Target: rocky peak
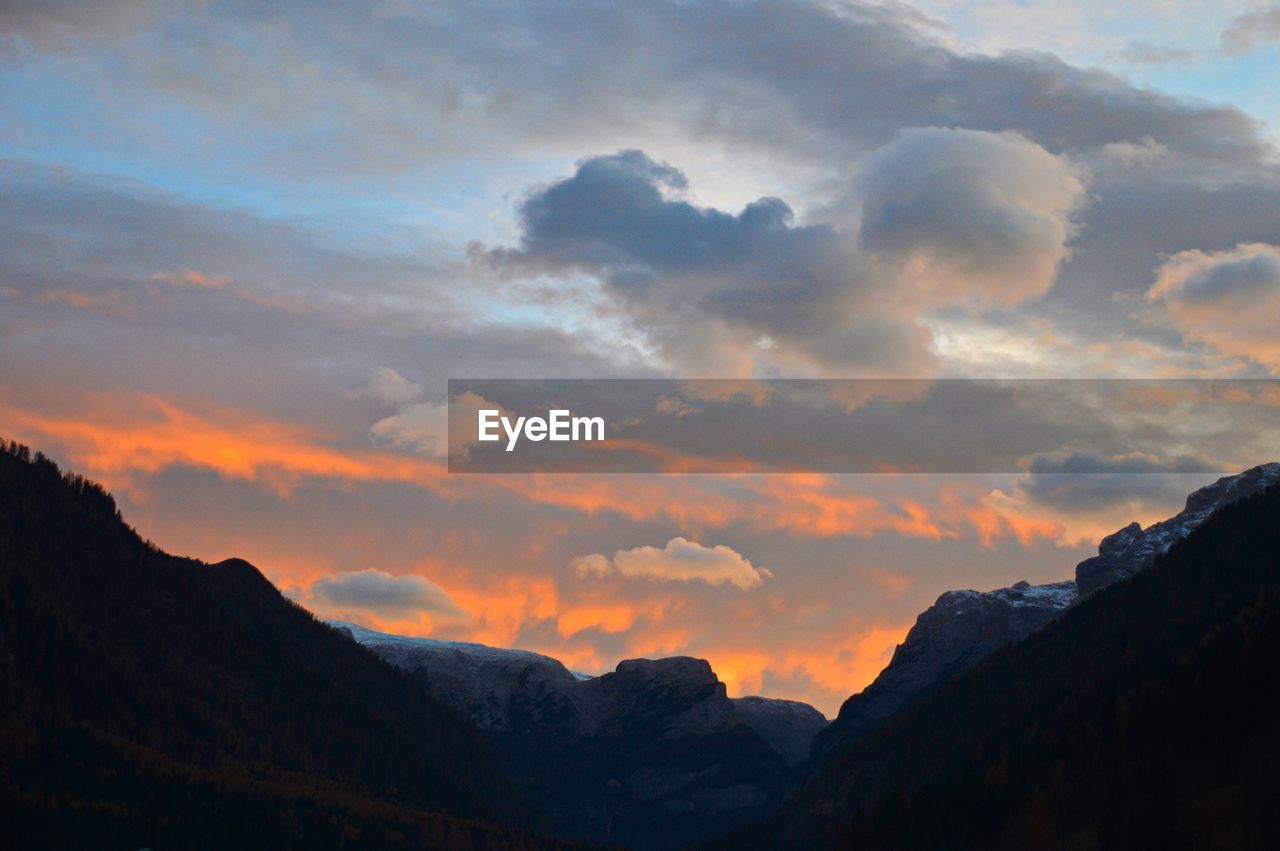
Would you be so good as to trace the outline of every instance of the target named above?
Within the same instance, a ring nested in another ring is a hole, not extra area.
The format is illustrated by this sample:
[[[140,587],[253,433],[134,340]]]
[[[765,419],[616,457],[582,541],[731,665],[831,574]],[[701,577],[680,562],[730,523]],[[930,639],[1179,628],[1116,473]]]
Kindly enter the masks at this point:
[[[1188,495],[1184,510],[1173,517],[1144,528],[1134,522],[1103,539],[1099,545],[1099,554],[1080,563],[1076,570],[1076,582],[1082,598],[1114,583],[1130,577],[1150,566],[1154,559],[1189,534],[1222,506],[1257,493],[1280,481],[1280,463],[1273,462],[1255,467],[1242,473],[1222,478]]]
[[[1256,467],[1239,474],[1221,478],[1214,483],[1197,490],[1188,496],[1183,514],[1200,514],[1202,520],[1214,511],[1226,504],[1250,496],[1263,490],[1273,484],[1280,483],[1280,462],[1271,462]]]
[[[646,659],[631,659],[620,662],[613,673],[602,675],[601,682],[632,691],[656,688],[675,693],[683,693],[692,696],[712,693],[725,697],[724,685],[718,680],[707,660],[688,657],[671,657],[656,660]]]

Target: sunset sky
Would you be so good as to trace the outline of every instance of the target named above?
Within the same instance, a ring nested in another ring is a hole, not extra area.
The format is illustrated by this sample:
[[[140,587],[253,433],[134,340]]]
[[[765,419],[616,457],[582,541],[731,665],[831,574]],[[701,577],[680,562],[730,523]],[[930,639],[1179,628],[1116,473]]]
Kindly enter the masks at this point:
[[[828,715],[879,671],[914,620],[945,589],[1063,580],[1106,532],[1176,513],[1188,491],[1226,472],[1277,458],[1186,440],[1114,450],[1045,440],[1020,472],[997,474],[456,475],[445,469],[446,379],[561,377],[1270,377],[1280,375],[1280,6],[1249,2],[859,2],[325,3],[112,0],[90,4],[6,2],[0,10],[0,431],[107,485],[138,530],[167,550],[211,561],[240,555],[314,612],[388,631],[539,650],[593,675],[637,655],[706,657],[731,691],[808,700]],[[1058,488],[1042,476],[1083,469],[1092,474]]]

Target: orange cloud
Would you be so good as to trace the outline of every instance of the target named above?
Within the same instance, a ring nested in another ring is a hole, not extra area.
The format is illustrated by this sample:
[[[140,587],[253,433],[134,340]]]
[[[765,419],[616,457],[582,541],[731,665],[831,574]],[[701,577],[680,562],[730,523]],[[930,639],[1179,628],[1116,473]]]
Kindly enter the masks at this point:
[[[445,583],[452,598],[473,617],[462,633],[467,639],[501,647],[516,646],[522,629],[526,624],[541,621],[553,621],[560,615],[563,605],[555,583],[547,577],[537,576],[478,574],[459,570],[455,581]]]
[[[1010,535],[1026,545],[1061,534],[1051,521],[1023,517],[992,505],[989,500],[947,493],[935,513],[918,500],[898,499],[895,506],[856,490],[837,477],[815,473],[684,475],[513,474],[451,475],[440,461],[386,451],[332,448],[315,429],[269,419],[242,409],[206,404],[182,403],[147,394],[90,394],[74,400],[75,414],[43,413],[16,406],[0,396],[0,411],[12,435],[39,446],[58,445],[72,465],[112,487],[138,493],[137,477],[177,466],[210,469],[225,477],[263,483],[285,498],[304,476],[364,482],[407,482],[423,487],[448,500],[485,500],[504,493],[522,500],[590,515],[612,513],[637,522],[661,521],[692,535],[740,522],[801,537],[869,537],[888,533],[937,541],[961,537],[963,528],[972,528],[987,546]]]
[[[589,605],[570,608],[560,615],[557,620],[557,628],[561,636],[570,637],[588,629],[597,629],[606,633],[618,633],[630,629],[636,621],[638,613],[634,607],[623,602],[607,605]]]
[[[942,499],[947,511],[969,526],[976,534],[978,539],[984,547],[992,548],[1002,540],[1012,537],[1025,547],[1030,547],[1039,542],[1061,542],[1066,529],[1061,522],[1043,515],[1038,515],[1021,510],[1021,506],[998,490],[989,492],[976,502],[951,490],[943,491]]]
[[[143,394],[97,395],[80,398],[75,416],[37,413],[0,401],[0,412],[17,435],[38,445],[59,444],[73,465],[112,487],[131,488],[135,473],[153,474],[175,465],[210,469],[226,477],[266,482],[284,496],[301,476],[332,477],[364,481],[383,480],[425,482],[442,475],[441,465],[389,453],[340,451],[324,447],[311,429],[263,419],[241,410],[206,405],[195,411],[159,397]]]

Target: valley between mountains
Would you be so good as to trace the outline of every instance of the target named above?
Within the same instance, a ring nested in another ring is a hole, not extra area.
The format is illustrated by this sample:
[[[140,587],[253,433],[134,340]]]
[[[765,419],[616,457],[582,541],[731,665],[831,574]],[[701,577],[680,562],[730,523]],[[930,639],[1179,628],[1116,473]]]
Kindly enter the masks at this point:
[[[1268,807],[1280,789],[1280,701],[1274,674],[1280,639],[1280,464],[1265,464],[1197,490],[1178,515],[1147,527],[1123,526],[1060,583],[948,592],[920,616],[882,674],[829,721],[806,704],[760,697],[729,697],[708,662],[694,658],[627,659],[602,676],[575,674],[555,659],[525,651],[381,634],[352,623],[325,624],[282,596],[252,565],[235,559],[210,565],[165,554],[128,528],[106,491],[10,443],[0,455],[0,757],[0,794],[14,847],[143,847],[542,848],[609,845],[648,850],[689,847],[1263,847],[1277,835]]]

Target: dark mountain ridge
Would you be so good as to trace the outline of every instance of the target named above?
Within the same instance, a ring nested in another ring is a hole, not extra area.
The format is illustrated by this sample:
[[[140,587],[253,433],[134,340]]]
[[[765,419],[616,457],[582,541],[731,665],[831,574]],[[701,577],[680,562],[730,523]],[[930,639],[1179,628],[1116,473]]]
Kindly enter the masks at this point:
[[[993,848],[1280,848],[1280,827],[1272,812],[1280,794],[1280,602],[1280,488],[1273,487],[1216,507],[1136,574],[1099,589],[1027,639],[1002,649],[865,735],[773,817],[730,838],[722,847]]]
[[[762,698],[729,698],[707,661],[685,657],[624,660],[611,672],[595,678],[573,673],[552,658],[525,651],[492,648],[477,644],[400,637],[338,622],[337,627],[420,681],[438,698],[470,718],[490,737],[517,789],[531,800],[558,833],[583,840],[617,842],[636,848],[679,848],[765,814],[779,803],[792,766],[806,758],[811,740],[827,719],[807,704]]]
[[[491,820],[529,821],[479,734],[404,675],[288,601],[251,565],[237,558],[211,565],[168,555],[138,537],[121,519],[113,499],[102,489],[15,444],[4,444],[0,456],[0,791],[7,847],[342,848],[445,847],[530,848],[556,845],[523,829],[496,827]]]
[[[1269,463],[1221,479],[1190,494],[1181,513],[1145,528],[1134,522],[1100,541],[1099,554],[1079,563],[1074,579],[1040,586],[1021,582],[1010,587],[984,592],[961,590],[944,592],[933,606],[921,614],[883,672],[867,688],[845,701],[836,719],[814,739],[810,761],[801,774],[810,777],[844,753],[886,719],[917,702],[1001,648],[1024,639],[1060,617],[1086,597],[1149,568],[1155,559],[1225,506],[1255,494],[1280,481],[1280,463]]]

